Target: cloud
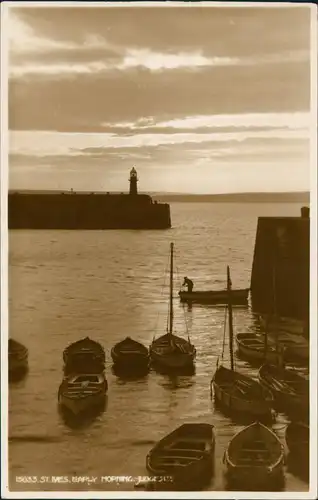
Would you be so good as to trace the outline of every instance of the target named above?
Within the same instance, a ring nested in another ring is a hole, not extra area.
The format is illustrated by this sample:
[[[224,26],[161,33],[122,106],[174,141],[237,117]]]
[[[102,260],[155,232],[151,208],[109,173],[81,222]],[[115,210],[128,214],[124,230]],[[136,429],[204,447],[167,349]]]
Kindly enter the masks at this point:
[[[150,49],[156,53],[168,52],[172,53],[204,51],[205,56],[210,57],[216,54],[223,57],[252,57],[256,54],[270,54],[278,52],[300,50],[309,48],[310,9],[306,6],[287,6],[264,9],[253,5],[249,7],[195,6],[187,7],[136,7],[128,5],[124,7],[96,8],[75,7],[37,8],[15,8],[14,12],[40,36],[66,42],[81,42],[87,34],[96,34],[108,39],[121,48]]]
[[[10,10],[9,13],[9,27],[8,31],[9,35],[9,46],[10,52],[14,53],[25,54],[34,52],[37,53],[44,53],[64,49],[66,50],[74,48],[74,44],[70,43],[62,42],[49,38],[37,36],[31,26],[24,22]]]
[[[108,123],[102,123],[102,126],[114,130],[136,131],[145,130],[154,131],[157,129],[178,129],[178,130],[211,128],[222,129],[240,128],[259,128],[274,127],[278,128],[285,127],[291,129],[299,129],[308,128],[310,121],[309,113],[247,113],[245,114],[232,114],[191,116],[164,121],[156,121],[154,117],[143,117],[134,122],[125,122],[116,124]]]
[[[70,75],[77,76],[75,75],[92,74],[102,72],[108,69],[106,64],[97,61],[86,64],[78,64],[70,63],[66,64],[40,65],[34,65],[28,64],[24,65],[14,66],[11,68],[10,72],[13,77],[22,77],[28,75],[42,75],[61,76],[61,77]]]
[[[307,184],[309,142],[307,113],[310,108],[310,9],[302,7],[270,8],[263,9],[256,7],[208,8],[197,5],[190,8],[30,8],[15,8],[10,11],[10,50],[9,115],[10,137],[10,180],[17,186],[92,189],[98,188],[123,189],[127,186],[127,169],[136,162],[143,189],[202,191],[261,189]]]
[[[129,49],[122,62],[118,67],[118,69],[126,69],[139,67],[143,67],[151,71],[167,70],[183,68],[196,68],[210,66],[216,66],[231,65],[236,63],[236,60],[229,57],[218,57],[210,58],[203,56],[201,52],[193,53],[179,53],[171,54],[154,52],[148,49],[136,50],[138,49]]]
[[[232,66],[208,68],[199,75],[194,71],[188,71],[183,68],[176,71],[151,72],[139,69],[101,73],[66,73],[67,77],[62,78],[58,75],[43,75],[39,78],[35,78],[31,75],[11,80],[9,92],[9,129],[57,130],[64,131],[106,131],[103,123],[134,123],[143,117],[154,117],[156,122],[163,122],[190,116],[244,114],[274,112],[298,112],[310,109],[310,74],[308,66],[301,64],[295,68],[293,65],[271,67],[251,66],[247,72]]]
[[[153,189],[157,179],[161,177],[164,171],[169,178],[176,176],[181,184],[187,175],[192,178],[187,191],[192,191],[192,182],[198,182],[201,178],[202,188],[206,181],[202,182],[202,173],[204,168],[210,179],[214,179],[215,175],[230,165],[234,176],[238,175],[236,169],[243,169],[242,165],[249,166],[250,175],[254,176],[254,169],[258,169],[258,165],[263,165],[263,177],[259,182],[265,185],[267,181],[264,177],[267,168],[273,168],[274,164],[279,172],[282,165],[289,164],[290,172],[296,164],[299,171],[307,172],[309,163],[309,140],[295,139],[263,138],[259,137],[240,141],[192,143],[160,144],[155,147],[150,145],[137,148],[133,146],[129,146],[118,148],[103,145],[100,140],[99,146],[89,145],[85,140],[82,148],[74,147],[70,152],[67,148],[69,140],[62,138],[56,141],[56,147],[54,153],[48,149],[40,151],[29,150],[29,154],[22,153],[10,153],[9,166],[10,177],[14,177],[16,181],[24,179],[26,172],[34,174],[34,180],[38,183],[46,171],[49,175],[55,173],[58,179],[63,179],[66,172],[72,173],[83,181],[83,176],[87,179],[90,175],[94,175],[96,184],[106,175],[118,178],[117,189],[123,189],[127,184],[127,174],[133,164],[136,165],[142,179],[143,189]],[[147,180],[153,176],[152,184],[147,188]],[[93,190],[93,177],[90,181]]]
[[[10,11],[9,22],[9,50],[10,54],[9,65],[9,70],[12,77],[20,78],[26,75],[52,75],[83,74],[96,73],[110,69],[112,66],[103,63],[103,58],[113,59],[117,60],[123,50],[116,45],[109,42],[102,36],[97,33],[85,33],[80,41],[62,41],[40,35],[28,24]],[[100,59],[93,60],[94,58],[99,57]],[[82,60],[82,64],[77,63]]]
[[[149,47],[137,48],[133,46],[123,47],[107,39],[104,34],[98,33],[82,32],[80,40],[61,40],[35,32],[35,28],[11,11],[9,21],[10,75],[14,78],[19,78],[27,76],[46,75],[66,77],[84,74],[98,74],[116,70],[125,71],[135,68],[143,68],[152,72],[183,69],[203,69],[209,67],[262,65],[271,64],[281,64],[289,62],[303,62],[309,60],[309,51],[302,49],[240,57],[231,55],[225,56],[216,52],[212,55],[203,54],[203,47],[190,50],[177,50],[169,49],[161,52],[154,50]]]
[[[97,60],[89,62],[85,64],[76,64],[69,54],[69,63],[56,63],[50,64],[49,62],[33,64],[28,63],[10,66],[10,76],[18,78],[27,75],[59,75],[62,77],[66,75],[78,74],[103,73],[116,70],[123,71],[129,70],[133,68],[143,68],[152,72],[184,69],[202,69],[210,67],[267,65],[309,61],[309,54],[305,51],[277,54],[270,54],[259,57],[247,58],[220,57],[216,56],[208,58],[199,52],[184,52],[172,54],[154,52],[148,49],[127,49],[121,59],[114,58],[113,60]],[[81,50],[77,45],[77,51],[87,51],[87,48],[93,49],[94,40],[85,44]],[[44,42],[41,46],[42,51],[49,50],[51,41],[46,47]],[[101,48],[103,41],[96,39],[96,48]],[[74,50],[71,46],[65,46],[63,50]],[[105,50],[107,45],[105,40]],[[40,45],[36,47],[40,50]]]
[[[241,142],[253,139],[308,139],[308,130],[296,130],[276,129],[267,131],[240,131],[225,133],[208,133],[204,134],[188,133],[162,134],[138,134],[131,136],[119,136],[114,134],[92,133],[86,134],[43,132],[31,132],[15,131],[10,134],[10,152],[15,153],[38,156],[54,156],[63,154],[68,155],[81,154],[91,154],[84,151],[88,148],[106,148],[119,149],[128,147],[133,148],[156,147],[162,145],[175,145],[189,143],[196,143],[198,144],[207,142],[212,143]]]
[[[57,130],[62,131],[128,133],[140,131],[164,134],[199,130],[199,124],[191,122],[192,114],[202,125],[200,131],[214,130],[214,125],[205,116],[226,115],[238,113],[286,112],[308,110],[310,105],[309,22],[309,10],[302,8],[266,9],[254,8],[96,8],[12,8],[10,12],[12,16],[9,93],[9,127],[16,130]],[[137,120],[154,116],[154,128]],[[217,123],[218,132],[222,131]]]

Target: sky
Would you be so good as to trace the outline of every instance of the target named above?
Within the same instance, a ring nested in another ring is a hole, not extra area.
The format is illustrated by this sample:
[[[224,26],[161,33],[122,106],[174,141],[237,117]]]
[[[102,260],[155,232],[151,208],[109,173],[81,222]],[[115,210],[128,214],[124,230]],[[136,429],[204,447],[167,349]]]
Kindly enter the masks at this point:
[[[310,8],[302,6],[287,6],[280,8],[264,8],[252,6],[246,7],[90,7],[10,7],[8,24],[9,52],[9,188],[14,189],[64,189],[106,191],[127,191],[130,170],[134,165],[138,172],[140,192],[214,193],[269,191],[300,191],[309,189],[310,33]]]

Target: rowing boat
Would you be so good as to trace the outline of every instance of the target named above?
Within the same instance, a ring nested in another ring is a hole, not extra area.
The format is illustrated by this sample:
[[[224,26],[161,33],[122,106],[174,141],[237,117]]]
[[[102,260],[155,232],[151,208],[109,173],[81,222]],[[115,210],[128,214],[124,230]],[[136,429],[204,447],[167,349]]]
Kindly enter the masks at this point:
[[[217,401],[232,411],[251,415],[255,418],[266,420],[272,418],[272,408],[274,401],[271,391],[264,387],[252,378],[233,370],[227,368],[221,365],[216,371],[212,380],[214,394]]]
[[[288,412],[306,414],[309,412],[309,383],[306,379],[293,370],[268,364],[263,364],[259,370],[259,379],[262,385],[270,390],[274,395],[277,406]]]
[[[232,412],[250,415],[259,419],[272,419],[272,413],[273,396],[270,391],[266,389],[253,379],[235,370],[234,364],[233,345],[233,317],[231,297],[231,287],[230,270],[228,265],[227,270],[228,300],[229,332],[229,345],[231,366],[230,369],[222,365],[218,366],[211,381],[211,386],[213,390],[215,398],[220,404]]]
[[[181,302],[192,303],[197,303],[216,304],[223,305],[227,303],[227,290],[218,290],[198,291],[194,291],[190,292],[183,290],[179,291],[179,295]],[[247,305],[248,301],[249,292],[249,288],[244,289],[237,289],[232,290],[232,301],[233,305]]]
[[[272,345],[266,344],[265,336],[261,336],[254,333],[238,333],[236,336],[236,342],[238,349],[239,354],[247,359],[250,359],[254,361],[262,362],[266,361],[270,363],[280,363],[282,360],[282,352],[278,351],[276,347]]]
[[[147,456],[146,463],[148,471],[153,475],[162,477],[167,476],[171,477],[174,485],[174,489],[188,490],[203,488],[210,481],[213,470],[213,462],[215,443],[215,439],[212,425],[203,423],[189,424],[182,425],[159,441],[152,449]]]
[[[143,369],[148,367],[149,361],[149,354],[148,350],[144,345],[139,342],[134,340],[127,336],[125,339],[115,345],[111,350],[111,356],[114,363],[117,367],[121,367],[123,369],[136,370]]]
[[[285,358],[300,360],[302,360],[307,363],[309,359],[309,342],[305,338],[298,335],[285,334],[281,333],[282,334],[277,334],[278,338],[278,343],[284,347],[285,351]]]
[[[173,334],[166,334],[153,341],[149,349],[152,362],[155,366],[157,364],[162,367],[173,370],[178,369],[184,369],[193,367],[196,352],[194,346],[186,340]]]
[[[59,404],[63,407],[68,410],[74,415],[82,414],[101,406],[105,401],[106,394],[108,387],[107,381],[104,374],[81,374],[77,375],[71,375],[64,378],[59,388],[58,396]]]
[[[281,480],[283,476],[284,454],[283,446],[276,434],[267,427],[257,421],[237,433],[230,442],[225,452],[224,459],[230,481],[240,485],[242,490],[267,488],[270,483],[275,483]]]
[[[173,312],[173,252],[174,246],[172,242],[170,245],[170,283],[169,306],[169,312],[168,317],[169,321],[167,333],[153,340],[149,348],[149,353],[152,364],[171,371],[188,369],[193,367],[196,355],[196,350],[194,346],[190,341],[189,337],[185,339],[178,336],[173,333],[173,323],[174,317]]]
[[[63,352],[64,368],[65,374],[80,373],[92,373],[103,372],[105,365],[105,358],[106,358],[104,349],[101,344],[87,337],[69,345]]]

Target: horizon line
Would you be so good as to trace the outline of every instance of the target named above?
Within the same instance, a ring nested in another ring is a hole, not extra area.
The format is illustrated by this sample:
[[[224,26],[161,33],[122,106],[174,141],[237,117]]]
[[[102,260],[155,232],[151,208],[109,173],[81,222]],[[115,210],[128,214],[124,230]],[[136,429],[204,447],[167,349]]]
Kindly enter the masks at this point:
[[[310,189],[305,190],[275,191],[240,191],[230,192],[226,191],[222,192],[208,192],[204,193],[192,192],[161,191],[138,191],[138,194],[166,195],[187,196],[205,196],[240,195],[270,194],[268,195],[277,194],[310,194]],[[26,192],[63,192],[100,193],[129,194],[129,191],[122,191],[118,190],[110,191],[106,191],[102,189],[92,190],[91,189],[85,190],[76,190],[70,187],[65,189],[61,188],[48,189],[44,188],[33,189],[23,188],[9,188],[8,193],[17,192],[17,193]]]

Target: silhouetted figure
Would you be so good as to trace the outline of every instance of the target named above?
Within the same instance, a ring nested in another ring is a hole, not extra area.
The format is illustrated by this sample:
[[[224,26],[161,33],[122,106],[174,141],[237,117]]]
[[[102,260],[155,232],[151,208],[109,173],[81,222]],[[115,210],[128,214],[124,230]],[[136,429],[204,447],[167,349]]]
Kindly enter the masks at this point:
[[[184,277],[184,281],[182,286],[185,286],[186,284],[189,293],[191,293],[193,289],[194,285],[192,280],[187,277]]]

